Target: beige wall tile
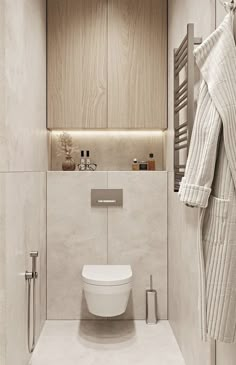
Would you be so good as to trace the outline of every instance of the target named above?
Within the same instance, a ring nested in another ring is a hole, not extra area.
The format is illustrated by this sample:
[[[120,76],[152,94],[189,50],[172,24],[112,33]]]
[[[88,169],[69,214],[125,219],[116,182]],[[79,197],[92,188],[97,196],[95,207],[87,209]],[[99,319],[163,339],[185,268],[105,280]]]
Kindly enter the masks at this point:
[[[34,173],[34,171],[45,171],[47,167],[46,92],[46,0],[30,1],[32,0],[10,1],[2,0],[0,4],[0,42],[2,46],[0,52],[0,170],[0,236],[0,254],[1,260],[0,275],[0,365],[25,365],[28,358],[28,351],[26,345],[26,290],[23,274],[29,264],[28,259],[28,251],[32,245],[40,251],[40,261],[39,270],[42,274],[39,279],[37,297],[38,316],[37,325],[37,336],[46,316],[46,224],[46,173]],[[29,175],[23,171],[32,171]]]
[[[168,3],[168,77],[168,127],[166,151],[167,169],[169,171],[173,171],[173,97],[173,52],[174,48],[178,47],[186,34],[187,26],[188,23],[194,23],[195,31],[195,36],[205,38],[215,29],[215,0],[208,0],[210,1],[202,0],[169,0]],[[198,86],[199,79],[199,75],[196,71],[196,85]],[[197,99],[198,93],[198,88],[197,86],[195,95],[195,99]]]
[[[217,365],[235,365],[236,353],[236,344],[229,344],[217,343],[216,346],[216,355]]]
[[[1,192],[0,207],[1,235],[1,244],[4,245],[4,252],[1,252],[6,263],[5,270],[5,299],[7,305],[5,309],[6,331],[6,365],[14,364],[25,365],[29,357],[27,346],[27,286],[24,276],[25,270],[31,270],[31,262],[29,258],[29,254],[30,250],[38,250],[40,255],[38,265],[39,277],[37,283],[37,291],[36,295],[37,303],[37,337],[38,337],[46,317],[45,310],[46,294],[45,272],[46,254],[45,250],[46,244],[46,203],[44,198],[46,191],[46,173],[23,173],[0,173],[0,180]],[[12,344],[14,344],[14,352],[12,349]]]
[[[108,186],[111,188],[123,188],[123,208],[108,208],[108,260],[109,264],[129,264],[132,266],[134,278],[132,294],[130,300],[128,309],[126,313],[122,318],[126,318],[145,319],[146,314],[145,310],[145,290],[149,288],[149,278],[152,273],[154,286],[158,294],[158,317],[161,319],[167,319],[167,173],[163,172],[108,172]]]
[[[145,318],[145,290],[149,285],[149,275],[153,273],[154,285],[158,291],[158,310],[159,318],[167,318],[167,178],[167,174],[162,172],[48,172],[48,217],[47,221],[48,237],[48,319],[64,319],[91,318],[87,310],[82,291],[81,271],[84,264],[131,264],[134,270],[134,288],[127,313],[123,318]],[[124,208],[90,208],[90,188],[108,188],[124,188]]]
[[[4,179],[0,177],[0,364],[5,365],[6,363],[6,280],[5,276],[6,272],[6,253],[5,230],[5,223],[6,219],[5,214],[6,209],[5,202],[3,198],[5,195],[5,186]]]
[[[1,102],[0,113],[1,117],[0,128],[0,171],[45,171],[47,167],[46,112],[46,0],[33,1],[29,0],[13,1],[2,0],[1,3],[2,10],[1,15],[3,18],[1,23],[4,27],[4,33],[1,32],[1,42],[4,46],[4,50],[0,51],[0,75],[1,83],[0,90]]]
[[[223,5],[221,5],[219,1],[217,2],[216,0],[216,26],[219,26],[221,22],[222,22],[224,18],[227,14],[225,10]]]
[[[198,210],[185,207],[179,200],[177,194],[173,192],[173,173],[168,173],[168,243],[169,247],[168,254],[168,281],[169,317],[170,322],[186,361],[187,365],[198,365],[202,364],[211,365],[211,348],[210,343],[205,343],[201,341],[200,334],[200,317],[198,309],[198,269],[197,236]]]
[[[197,212],[182,206],[173,190],[173,174],[169,174],[168,211],[169,253],[169,315],[171,324],[188,365],[196,365],[208,363],[215,365],[214,352],[214,345],[212,353],[210,347],[199,342],[197,298],[197,288],[195,284],[198,280],[196,254],[196,240]],[[196,36],[202,36],[204,40],[215,28],[215,17],[217,27],[226,14],[222,5],[217,1],[185,1],[169,0],[169,55],[168,59],[170,71],[173,63],[172,55],[173,49],[178,45],[185,31],[186,24],[189,22],[194,22],[196,29]],[[168,122],[169,126],[168,134],[167,161],[168,169],[173,170],[172,150],[173,130],[173,100],[172,96],[173,92],[173,83],[172,72],[169,72],[169,118]],[[216,363],[220,365],[228,365],[235,364],[236,349],[235,345],[231,345],[216,343]],[[181,281],[181,285],[177,284]]]
[[[84,297],[81,276],[81,272],[84,264],[107,264],[107,208],[91,208],[90,195],[91,188],[107,188],[107,173],[103,172],[48,172],[47,209],[47,261],[48,265],[47,270],[48,289],[47,304],[47,315],[48,319],[65,319],[92,318],[88,312]]]
[[[168,193],[168,269],[168,276],[169,319],[187,364],[189,365],[212,364],[213,359],[210,344],[201,342],[199,326],[198,305],[198,267],[196,247],[196,243],[197,233],[196,229],[198,222],[197,215],[197,211],[183,206],[179,201],[177,194],[173,192],[173,173],[168,173],[169,188]],[[169,8],[168,63],[169,71],[168,92],[168,124],[169,128],[167,134],[167,169],[173,172],[173,71],[173,49],[178,46],[186,33],[186,29],[187,23],[195,23],[195,36],[206,38],[215,27],[215,1],[211,0],[207,2],[204,0],[198,1],[190,0],[169,0]],[[197,99],[199,80],[199,74],[196,72],[196,93],[195,98]]]

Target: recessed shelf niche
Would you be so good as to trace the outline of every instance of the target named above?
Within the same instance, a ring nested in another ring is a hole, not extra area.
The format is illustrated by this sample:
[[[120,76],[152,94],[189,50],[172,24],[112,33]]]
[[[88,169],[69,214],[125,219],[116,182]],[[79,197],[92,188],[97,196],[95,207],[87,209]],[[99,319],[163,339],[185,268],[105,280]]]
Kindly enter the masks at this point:
[[[130,171],[132,168],[132,160],[136,158],[141,161],[147,160],[149,153],[153,153],[156,161],[156,169],[161,171],[165,169],[164,156],[164,132],[155,130],[151,131],[139,131],[135,130],[131,131],[108,131],[65,131],[71,135],[73,144],[73,149],[72,156],[77,165],[80,161],[80,150],[89,150],[90,152],[91,161],[97,164],[97,171]],[[64,155],[60,151],[59,135],[64,131],[50,131],[50,146],[51,154],[50,163],[52,171],[58,171],[62,170],[62,163],[64,159]]]

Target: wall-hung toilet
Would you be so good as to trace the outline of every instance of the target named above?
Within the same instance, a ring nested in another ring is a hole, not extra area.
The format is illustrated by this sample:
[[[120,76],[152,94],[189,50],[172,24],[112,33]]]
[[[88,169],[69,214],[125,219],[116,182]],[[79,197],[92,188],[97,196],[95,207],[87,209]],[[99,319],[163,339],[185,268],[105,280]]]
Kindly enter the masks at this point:
[[[124,313],[127,307],[129,297],[132,286],[132,270],[130,265],[84,265],[82,272],[83,287],[88,307],[89,312],[95,315],[103,317],[112,317]]]

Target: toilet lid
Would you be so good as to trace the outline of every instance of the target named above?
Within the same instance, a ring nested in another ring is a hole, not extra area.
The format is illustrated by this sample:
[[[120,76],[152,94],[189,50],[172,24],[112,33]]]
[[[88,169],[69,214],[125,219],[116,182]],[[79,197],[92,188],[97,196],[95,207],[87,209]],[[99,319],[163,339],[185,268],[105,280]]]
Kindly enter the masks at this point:
[[[96,285],[101,285],[105,286],[114,285],[120,285],[125,284],[130,282],[132,278],[132,270],[130,265],[85,265],[82,271],[82,275],[83,281],[89,284]]]

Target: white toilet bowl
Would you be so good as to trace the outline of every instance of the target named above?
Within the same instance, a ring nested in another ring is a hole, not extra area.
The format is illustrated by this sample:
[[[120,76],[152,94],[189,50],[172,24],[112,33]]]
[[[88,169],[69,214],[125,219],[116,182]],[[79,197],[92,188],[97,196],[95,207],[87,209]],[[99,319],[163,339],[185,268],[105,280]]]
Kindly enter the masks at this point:
[[[82,272],[83,287],[88,307],[89,312],[95,315],[103,317],[112,317],[124,313],[127,307],[129,297],[132,286],[132,270],[130,265],[84,265]]]

